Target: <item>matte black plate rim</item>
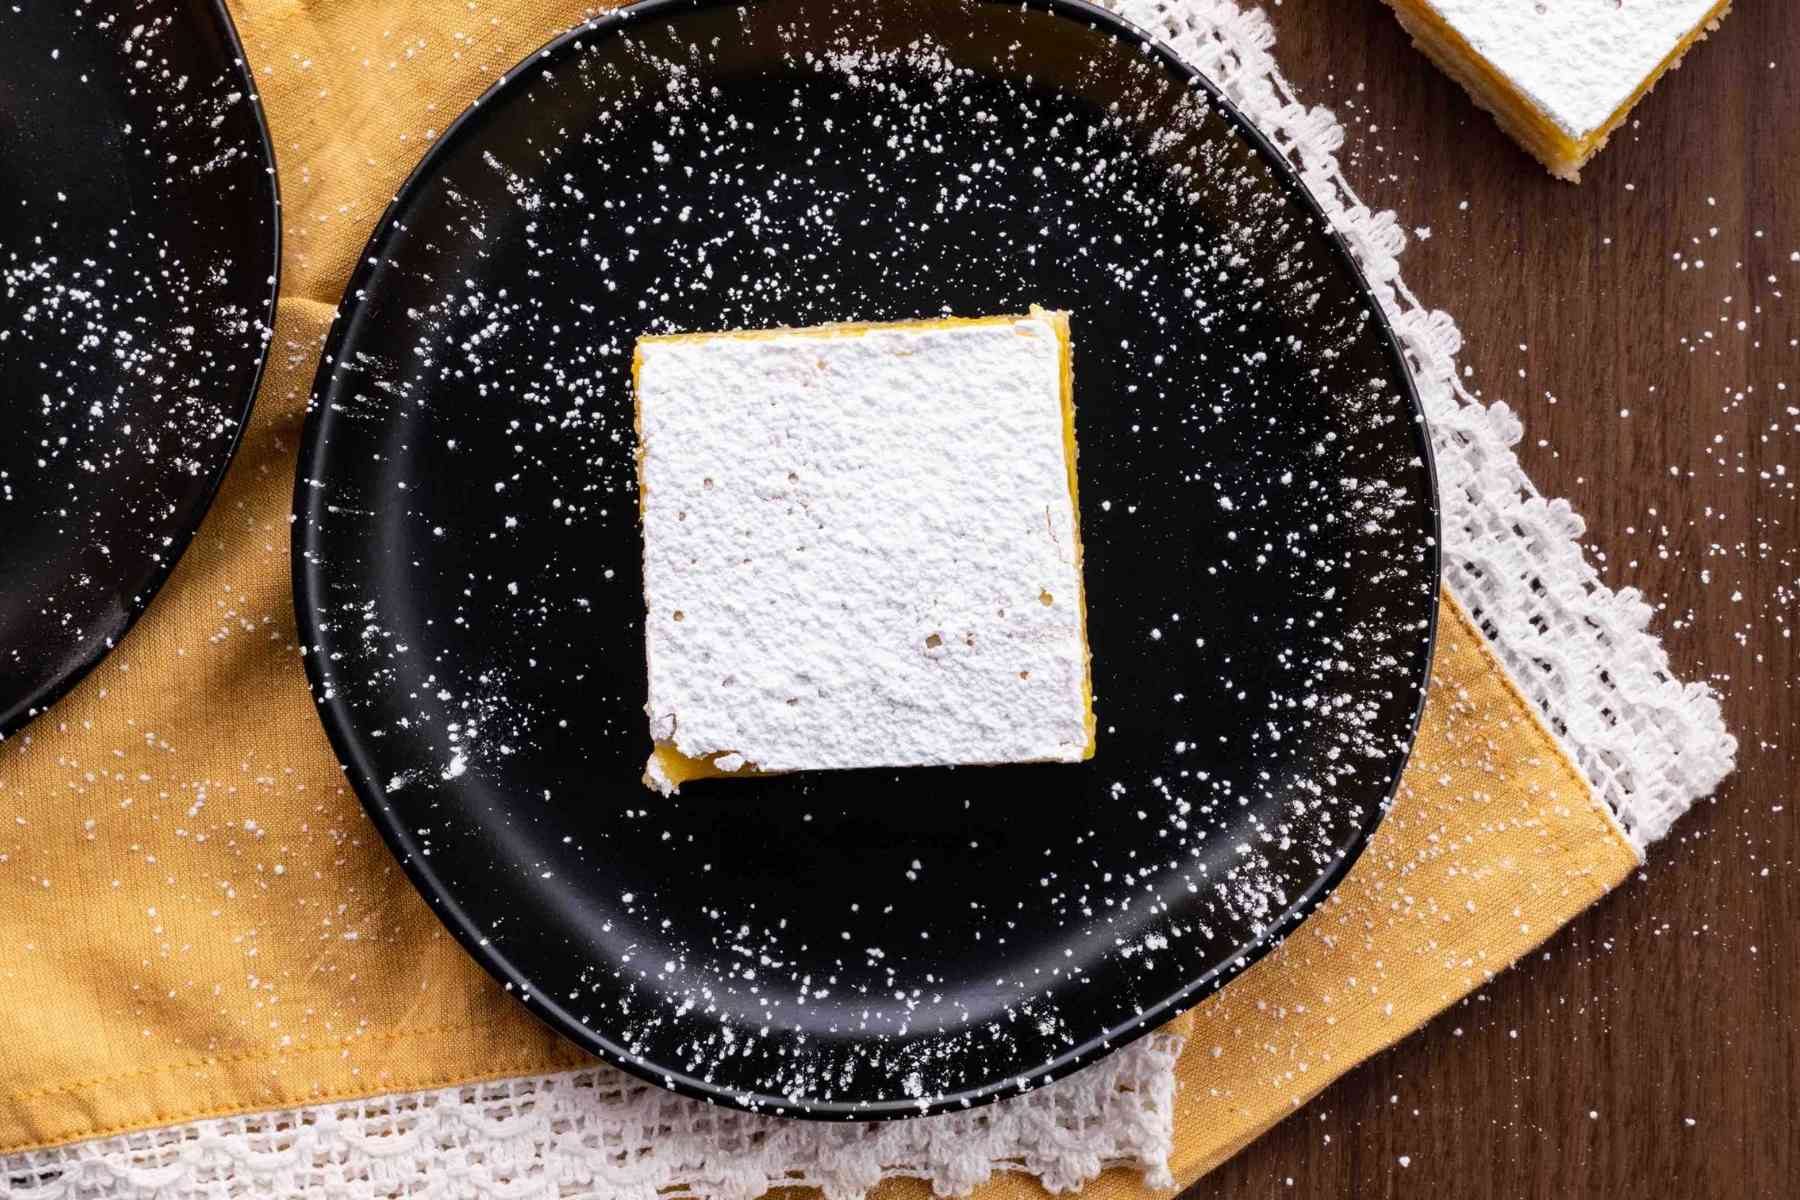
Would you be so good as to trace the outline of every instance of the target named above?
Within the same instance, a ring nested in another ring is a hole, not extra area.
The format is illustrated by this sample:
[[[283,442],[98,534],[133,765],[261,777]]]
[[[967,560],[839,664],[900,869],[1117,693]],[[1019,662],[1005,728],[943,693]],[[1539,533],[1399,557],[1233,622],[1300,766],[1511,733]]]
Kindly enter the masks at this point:
[[[1033,1087],[1058,1079],[1134,1041],[1197,1001],[1202,991],[1217,990],[1269,952],[1329,895],[1357,861],[1391,805],[1418,734],[1438,629],[1438,605],[1430,605],[1419,694],[1407,732],[1407,754],[1354,844],[1270,925],[1265,935],[1239,947],[1217,967],[1143,1009],[1140,1014],[1053,1059],[970,1088],[924,1100],[904,1098],[877,1102],[807,1101],[723,1086],[637,1057],[537,991],[531,979],[488,939],[424,859],[406,852],[404,831],[346,710],[328,697],[315,649],[320,643],[323,600],[309,581],[309,559],[318,549],[320,490],[309,485],[320,464],[322,411],[318,399],[327,393],[352,322],[346,316],[366,301],[366,289],[407,202],[470,131],[479,112],[555,63],[579,41],[672,13],[737,2],[733,0],[640,0],[557,35],[506,73],[460,113],[407,176],[372,233],[339,306],[315,376],[297,466],[291,563],[302,657],[322,724],[355,792],[410,879],[466,952],[564,1038],[648,1083],[697,1099],[758,1113],[825,1120],[903,1119],[972,1108],[1020,1093],[1022,1077]],[[1184,62],[1161,40],[1086,0],[1022,0],[1025,4],[1147,46],[1174,76],[1204,90],[1215,108],[1273,165],[1275,176],[1316,220],[1363,295],[1395,366],[1408,404],[1429,489],[1426,505],[1432,532],[1429,574],[1435,589],[1441,580],[1441,515],[1434,458],[1422,405],[1399,342],[1361,267],[1293,166],[1206,76]],[[1021,0],[980,0],[1018,7]]]
[[[146,584],[127,608],[125,619],[97,648],[66,663],[62,671],[19,700],[8,717],[0,717],[0,742],[18,731],[73,689],[114,649],[148,609],[180,561],[210,510],[245,435],[271,350],[273,328],[279,296],[282,251],[281,202],[275,152],[260,97],[235,26],[223,0],[210,0],[210,6],[233,56],[232,65],[253,110],[262,159],[270,181],[272,201],[270,215],[273,261],[263,316],[264,329],[268,331],[250,377],[247,393],[223,458],[204,484],[204,498],[190,517],[171,533],[173,549],[163,564],[151,573]]]

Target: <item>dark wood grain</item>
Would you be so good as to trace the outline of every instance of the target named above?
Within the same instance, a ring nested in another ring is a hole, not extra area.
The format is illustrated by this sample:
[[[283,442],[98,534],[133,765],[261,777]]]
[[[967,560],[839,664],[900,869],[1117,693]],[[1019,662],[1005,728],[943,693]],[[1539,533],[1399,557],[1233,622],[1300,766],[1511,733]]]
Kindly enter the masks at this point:
[[[1424,303],[1458,318],[1474,386],[1524,416],[1526,467],[1546,494],[1568,497],[1589,522],[1588,544],[1611,586],[1638,588],[1653,604],[1679,674],[1717,687],[1741,745],[1738,773],[1652,850],[1645,870],[1515,968],[1391,1052],[1365,1064],[1194,1188],[1189,1196],[1627,1197],[1789,1198],[1800,1194],[1800,695],[1795,683],[1800,600],[1800,261],[1800,34],[1800,6],[1785,0],[1740,0],[1726,24],[1658,87],[1575,188],[1552,180],[1414,50],[1377,0],[1289,0],[1269,10],[1280,36],[1276,55],[1306,102],[1330,106],[1352,131],[1343,155],[1353,183],[1372,206],[1396,208],[1406,227],[1430,229],[1403,256],[1405,276]]]

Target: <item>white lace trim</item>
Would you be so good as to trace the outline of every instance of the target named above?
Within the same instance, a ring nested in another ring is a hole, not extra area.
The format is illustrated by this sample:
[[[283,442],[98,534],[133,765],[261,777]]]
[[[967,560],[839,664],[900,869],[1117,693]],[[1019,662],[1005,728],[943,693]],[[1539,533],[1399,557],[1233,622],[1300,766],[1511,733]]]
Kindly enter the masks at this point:
[[[431,1197],[579,1200],[752,1200],[775,1186],[816,1186],[830,1200],[855,1200],[884,1178],[906,1176],[927,1180],[939,1195],[963,1196],[1001,1170],[1029,1174],[1052,1192],[1076,1191],[1111,1166],[1138,1168],[1150,1187],[1172,1188],[1168,1166],[1179,1039],[1159,1033],[1132,1044],[1071,1078],[977,1110],[906,1121],[829,1124],[757,1116],[680,1097],[608,1067],[216,1120],[0,1158],[0,1198],[39,1200],[155,1197],[159,1200],[213,1200],[228,1196]]]
[[[352,1200],[418,1196],[636,1200],[748,1200],[777,1185],[813,1185],[833,1200],[854,1200],[886,1176],[924,1178],[941,1195],[966,1195],[998,1170],[1026,1173],[1052,1191],[1075,1191],[1114,1165],[1141,1170],[1150,1185],[1168,1188],[1178,1039],[1156,1034],[1057,1084],[972,1112],[876,1125],[826,1125],[759,1117],[683,1099],[607,1068],[199,1122],[0,1158],[0,1200],[206,1200],[305,1192]],[[1484,405],[1461,386],[1454,362],[1461,336],[1449,315],[1425,309],[1399,276],[1404,234],[1393,214],[1370,212],[1347,183],[1335,157],[1345,133],[1328,110],[1300,105],[1270,56],[1274,32],[1261,12],[1240,10],[1232,0],[1111,0],[1111,6],[1200,68],[1288,155],[1360,261],[1409,356],[1432,429],[1443,505],[1446,577],[1610,812],[1640,851],[1731,771],[1737,747],[1709,690],[1674,678],[1659,640],[1646,631],[1651,611],[1634,590],[1611,592],[1582,555],[1582,521],[1563,500],[1546,500],[1526,477],[1513,451],[1523,427],[1505,404]]]
[[[1718,700],[1706,686],[1674,677],[1662,641],[1647,630],[1653,611],[1634,588],[1615,592],[1603,583],[1579,544],[1586,526],[1566,501],[1545,499],[1524,472],[1513,449],[1523,436],[1522,422],[1504,403],[1484,404],[1463,387],[1455,363],[1462,337],[1449,314],[1425,309],[1400,276],[1398,260],[1406,238],[1393,212],[1371,212],[1350,187],[1335,156],[1345,132],[1328,110],[1300,104],[1270,55],[1275,34],[1261,10],[1241,11],[1232,0],[1111,0],[1109,7],[1167,42],[1181,57],[1202,69],[1299,169],[1305,182],[1352,249],[1404,347],[1432,430],[1442,507],[1445,578],[1640,855],[1699,799],[1711,793],[1734,767],[1737,741],[1727,732]]]

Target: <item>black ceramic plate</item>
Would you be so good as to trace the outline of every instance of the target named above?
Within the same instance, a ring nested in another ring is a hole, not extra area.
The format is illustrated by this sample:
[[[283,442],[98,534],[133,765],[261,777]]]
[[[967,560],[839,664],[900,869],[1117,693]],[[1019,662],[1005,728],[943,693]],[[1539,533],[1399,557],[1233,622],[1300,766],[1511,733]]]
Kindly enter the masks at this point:
[[[373,236],[324,354],[299,466],[295,567],[299,616],[320,712],[357,790],[421,890],[478,959],[559,1030],[628,1070],[677,1090],[763,1111],[838,1117],[900,1116],[987,1101],[1091,1062],[1219,985],[1325,895],[1378,822],[1411,744],[1426,677],[1436,602],[1436,520],[1426,435],[1401,359],[1351,261],[1284,165],[1209,88],[1121,24],[1089,7],[950,0],[773,0],[760,4],[648,3],[554,41],[475,105],[428,155]],[[629,360],[641,333],[1021,312],[1033,302],[1074,313],[1082,514],[1100,749],[1087,764],[808,774],[695,783],[666,801],[639,785],[648,743]]]
[[[0,10],[0,414],[0,738],[29,720],[92,668],[146,606],[189,542],[236,447],[262,371],[276,291],[279,227],[273,160],[255,91],[229,18],[219,0],[25,0]]]

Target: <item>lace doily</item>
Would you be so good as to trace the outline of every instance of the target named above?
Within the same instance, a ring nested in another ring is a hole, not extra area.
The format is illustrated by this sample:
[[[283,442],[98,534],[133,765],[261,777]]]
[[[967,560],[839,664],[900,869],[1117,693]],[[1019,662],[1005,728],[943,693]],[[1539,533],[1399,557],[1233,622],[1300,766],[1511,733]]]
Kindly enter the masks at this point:
[[[756,1116],[683,1098],[608,1067],[202,1122],[0,1159],[0,1196],[39,1199],[154,1196],[162,1200],[253,1195],[319,1195],[335,1197],[603,1197],[607,1200],[752,1200],[775,1186],[816,1186],[831,1200],[854,1200],[885,1177],[908,1176],[927,1180],[940,1195],[966,1195],[997,1171],[1023,1171],[1053,1191],[1074,1191],[1111,1166],[1138,1167],[1152,1186],[1173,1186],[1167,1171],[1179,1039],[1153,1034],[1075,1076],[984,1109],[907,1121],[829,1125]]]
[[[1140,1169],[1152,1186],[1168,1186],[1178,1039],[1157,1034],[1057,1084],[973,1112],[877,1125],[826,1125],[758,1117],[677,1097],[608,1068],[206,1121],[0,1158],[0,1197],[28,1200],[146,1197],[193,1198],[308,1191],[355,1200],[402,1196],[604,1197],[631,1200],[749,1200],[774,1186],[813,1185],[835,1200],[852,1200],[886,1176],[925,1178],[942,1195],[965,1195],[998,1170],[1026,1173],[1052,1191],[1076,1191],[1111,1166]],[[1372,212],[1348,185],[1335,156],[1345,132],[1328,110],[1300,105],[1270,55],[1275,35],[1263,14],[1226,0],[1113,0],[1109,7],[1160,38],[1209,76],[1290,159],[1355,253],[1403,344],[1432,427],[1442,499],[1446,578],[1633,844],[1642,850],[1732,769],[1736,748],[1712,693],[1672,676],[1665,650],[1647,628],[1652,609],[1634,590],[1610,591],[1581,552],[1582,523],[1566,502],[1541,496],[1513,453],[1523,427],[1505,404],[1482,404],[1460,384],[1455,362],[1461,336],[1448,314],[1425,309],[1399,276],[1404,234],[1392,212]]]

